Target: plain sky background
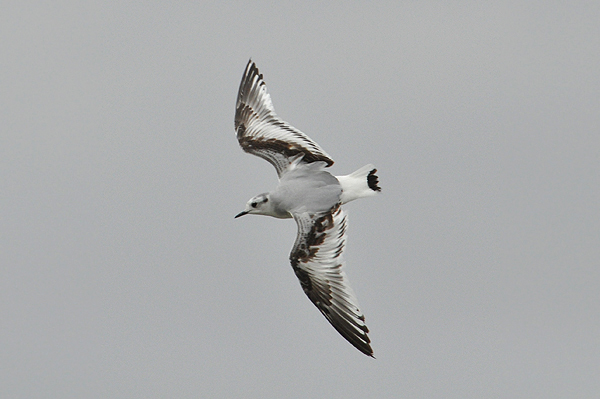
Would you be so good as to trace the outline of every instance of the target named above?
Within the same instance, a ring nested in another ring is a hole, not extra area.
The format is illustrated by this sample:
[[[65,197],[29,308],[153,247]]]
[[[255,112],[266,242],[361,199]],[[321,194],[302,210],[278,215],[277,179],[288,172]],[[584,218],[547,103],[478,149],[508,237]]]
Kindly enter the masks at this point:
[[[201,2],[6,1],[0,13],[0,398],[597,398],[600,388],[600,6],[597,1],[401,2],[223,2],[217,6]],[[365,357],[344,340],[305,297],[287,259],[297,231],[294,221],[252,216],[233,220],[251,196],[276,187],[276,174],[269,163],[242,152],[234,136],[233,119],[238,84],[250,56],[263,72],[278,115],[317,141],[337,161],[330,171],[341,176],[371,162],[379,169],[382,195],[349,203],[348,275],[364,312],[377,359]]]

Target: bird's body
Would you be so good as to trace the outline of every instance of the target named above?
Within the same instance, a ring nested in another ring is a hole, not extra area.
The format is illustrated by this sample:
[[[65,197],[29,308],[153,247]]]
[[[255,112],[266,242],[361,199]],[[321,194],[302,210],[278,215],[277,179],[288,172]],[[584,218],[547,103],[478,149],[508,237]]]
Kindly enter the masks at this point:
[[[341,195],[342,189],[338,180],[328,172],[323,170],[324,162],[316,162],[314,163],[297,165],[286,173],[282,175],[278,186],[271,194],[271,199],[282,209],[286,210],[291,214],[304,212],[315,213],[326,212],[335,204],[339,202]]]
[[[348,283],[343,268],[342,254],[345,243],[347,219],[340,205],[358,198],[374,195],[380,191],[376,170],[372,165],[368,165],[347,176],[334,176],[324,169],[334,163],[326,152],[307,136],[280,119],[276,115],[264,82],[254,63],[249,61],[240,85],[236,109],[235,124],[237,138],[243,150],[267,160],[274,165],[279,177],[279,184],[273,192],[260,194],[249,200],[245,210],[236,215],[257,214],[281,218],[294,218],[298,226],[298,234],[290,256],[291,265],[305,293],[342,336],[363,353],[373,357],[368,331],[354,294]]]

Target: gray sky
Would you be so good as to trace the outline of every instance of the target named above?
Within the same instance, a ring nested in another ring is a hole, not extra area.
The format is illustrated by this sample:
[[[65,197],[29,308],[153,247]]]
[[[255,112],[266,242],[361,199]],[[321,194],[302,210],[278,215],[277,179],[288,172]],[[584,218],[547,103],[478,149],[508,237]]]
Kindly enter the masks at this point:
[[[0,350],[0,398],[306,398],[584,398],[600,393],[600,38],[600,5],[596,2],[459,2],[390,2],[378,5],[249,2],[204,6],[194,2],[8,2],[0,14]],[[347,174],[370,162],[378,168],[383,194],[349,204],[350,228],[346,255],[348,275],[367,319],[376,359],[365,357],[339,336],[304,295],[287,259],[297,231],[293,221],[251,216],[233,220],[249,198],[276,186],[276,174],[269,163],[240,151],[232,127],[238,83],[250,56],[264,75],[278,115],[316,140],[334,159],[333,174]]]

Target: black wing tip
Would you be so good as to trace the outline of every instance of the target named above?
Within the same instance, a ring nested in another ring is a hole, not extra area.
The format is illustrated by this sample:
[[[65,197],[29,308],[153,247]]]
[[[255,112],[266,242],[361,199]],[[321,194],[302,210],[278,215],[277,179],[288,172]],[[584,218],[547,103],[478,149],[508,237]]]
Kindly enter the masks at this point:
[[[377,192],[381,192],[381,189],[378,184],[379,184],[378,176],[376,175],[377,169],[372,169],[369,173],[367,177],[367,181],[368,187],[372,190]]]
[[[256,64],[252,59],[251,57],[250,57],[248,62],[246,66],[245,74],[247,75],[250,70],[253,69],[257,69]]]
[[[240,85],[238,92],[238,106],[240,100],[244,94],[244,89],[248,89],[247,85],[251,85],[251,83],[256,76],[263,86],[264,82],[262,74],[260,74],[259,70],[255,62],[250,58],[248,62],[241,80]]]
[[[257,76],[259,81],[263,81],[263,77],[258,68],[255,62],[250,59],[249,60],[242,81],[249,80],[253,79],[254,76]]]
[[[330,323],[341,336],[348,342],[362,353],[370,357],[375,358],[373,354],[373,350],[370,344],[371,341],[366,333],[368,330],[367,328],[364,335],[352,333],[350,333],[339,325],[335,324],[326,316]]]
[[[367,328],[364,336],[359,334],[349,334],[340,326],[339,326],[330,322],[332,325],[338,332],[344,338],[353,346],[357,349],[362,353],[370,357],[375,358],[373,354],[373,350],[370,344],[371,341],[366,333],[368,330]]]
[[[352,345],[362,353],[369,357],[374,358],[374,353],[372,347],[370,346],[370,342],[369,338],[365,334],[365,337],[367,341],[358,343],[352,342],[351,341],[347,339]]]

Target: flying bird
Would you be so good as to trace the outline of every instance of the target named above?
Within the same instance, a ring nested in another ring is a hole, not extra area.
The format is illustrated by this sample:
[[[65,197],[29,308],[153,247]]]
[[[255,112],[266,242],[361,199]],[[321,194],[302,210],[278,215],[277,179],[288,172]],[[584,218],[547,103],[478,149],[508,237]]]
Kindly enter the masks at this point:
[[[298,225],[298,233],[289,258],[293,269],[306,295],[338,332],[349,342],[364,354],[374,357],[364,316],[344,271],[343,253],[346,239],[347,217],[341,205],[359,198],[372,196],[381,191],[378,181],[377,170],[369,164],[346,176],[334,176],[324,169],[335,163],[330,156],[312,139],[277,116],[263,78],[254,62],[250,59],[243,75],[238,92],[235,116],[235,131],[239,144],[244,151],[265,159],[274,166],[279,178],[279,184],[274,191],[257,195],[248,201],[244,210],[234,218],[249,214],[265,215],[283,219],[292,217]]]

